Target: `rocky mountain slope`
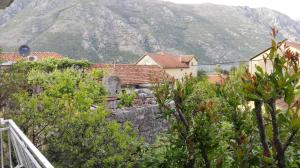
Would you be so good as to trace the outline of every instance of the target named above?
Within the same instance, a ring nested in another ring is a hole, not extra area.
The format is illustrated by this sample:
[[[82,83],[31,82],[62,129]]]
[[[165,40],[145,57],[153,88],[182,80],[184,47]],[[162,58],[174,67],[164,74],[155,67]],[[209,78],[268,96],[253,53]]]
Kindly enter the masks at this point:
[[[145,52],[151,52],[164,51],[181,54],[195,54],[201,62],[209,63],[227,61],[246,60],[269,45],[269,33],[271,25],[277,26],[280,30],[282,37],[296,40],[300,39],[300,23],[279,12],[264,8],[255,9],[246,7],[235,7],[209,4],[193,5],[182,5],[156,0],[15,0],[11,6],[0,12],[0,46],[8,51],[14,51],[22,44],[27,44],[35,51],[55,51],[73,58],[85,58],[94,62],[109,62],[116,61],[124,63],[133,62]]]

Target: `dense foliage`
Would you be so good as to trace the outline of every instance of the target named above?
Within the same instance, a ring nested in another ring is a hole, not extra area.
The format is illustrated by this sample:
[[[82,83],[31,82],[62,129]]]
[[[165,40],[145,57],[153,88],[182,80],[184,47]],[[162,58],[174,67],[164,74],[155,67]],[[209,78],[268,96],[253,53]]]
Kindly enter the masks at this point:
[[[276,165],[280,168],[289,166],[299,166],[299,136],[300,122],[299,111],[300,107],[299,98],[299,90],[300,88],[298,84],[300,75],[299,62],[299,54],[294,52],[285,45],[285,41],[279,42],[276,41],[276,37],[278,33],[277,29],[272,29],[272,46],[269,53],[264,58],[264,62],[271,65],[271,71],[263,70],[262,67],[256,66],[257,71],[253,75],[248,72],[247,71],[243,78],[243,87],[247,99],[255,102],[255,106],[254,110],[256,115],[259,134],[260,136],[260,142],[263,149],[263,157],[265,162],[264,165]],[[282,101],[288,107],[284,108],[277,107],[276,101]]]
[[[271,66],[266,70],[257,65],[255,73],[250,73],[244,65],[232,69],[224,83],[217,85],[209,83],[205,74],[200,70],[197,77],[186,76],[183,80],[166,81],[158,84],[153,88],[155,97],[160,109],[160,116],[168,122],[169,128],[167,132],[160,134],[154,144],[142,144],[129,122],[121,125],[111,119],[105,108],[105,100],[106,92],[101,83],[103,71],[87,70],[89,63],[84,61],[62,60],[48,60],[41,62],[20,62],[9,68],[0,69],[0,106],[3,110],[2,117],[14,119],[34,144],[42,150],[56,167],[158,167],[162,168],[235,167],[245,168],[272,167],[300,167],[300,124],[299,79],[300,75],[299,64],[299,54],[295,53],[282,44],[286,41],[276,42],[277,29],[273,29],[272,47],[263,59],[266,66]],[[120,107],[131,106],[136,96],[126,91],[117,96],[121,100]],[[285,107],[277,106],[278,102],[282,103]],[[224,75],[224,71],[219,70],[220,75]]]
[[[134,101],[137,96],[135,92],[133,90],[129,91],[131,90],[123,90],[123,91],[119,93],[117,97],[120,101],[118,105],[119,108],[127,107],[131,107],[133,105]]]
[[[57,167],[131,167],[135,165],[136,160],[133,155],[138,149],[139,140],[130,123],[126,123],[122,126],[112,119],[108,120],[109,114],[105,108],[105,102],[106,92],[99,79],[102,78],[103,73],[96,70],[89,71],[85,71],[89,64],[85,62],[69,60],[47,60],[40,62],[20,62],[14,65],[10,68],[1,70],[1,83],[6,85],[1,85],[1,89],[13,89],[6,92],[3,105],[4,110],[3,117],[14,119],[24,132],[32,141],[36,146],[44,152],[52,163]],[[91,108],[92,106],[97,108]]]
[[[241,72],[232,72],[230,80],[226,82],[224,86],[216,86],[211,84],[206,80],[198,80],[191,77],[186,77],[182,82],[178,81],[171,83],[166,83],[158,85],[155,89],[158,102],[161,108],[162,114],[169,122],[171,128],[169,133],[160,138],[153,148],[145,149],[144,163],[145,167],[238,167],[247,167],[258,164],[255,155],[255,150],[253,144],[248,144],[255,139],[253,132],[253,122],[247,122],[247,120],[251,121],[252,117],[247,104],[236,89],[241,89],[241,83],[239,79]]]
[[[150,147],[144,149],[143,163],[144,167],[183,167],[187,168],[198,167],[277,167],[281,168],[288,167],[300,167],[299,161],[300,157],[299,140],[300,119],[299,114],[300,105],[299,100],[299,87],[298,83],[300,75],[299,68],[299,55],[286,47],[288,46],[283,46],[285,41],[280,42],[276,42],[277,29],[273,29],[272,34],[274,38],[272,40],[272,46],[269,53],[265,55],[264,60],[265,64],[269,66],[270,72],[266,71],[261,67],[257,66],[257,71],[253,75],[243,66],[231,70],[227,79],[223,85],[213,85],[208,83],[205,78],[198,78],[187,77],[181,81],[175,81],[158,84],[155,88],[155,95],[160,106],[162,115],[167,120],[170,125],[169,132],[161,136],[155,144]],[[287,108],[277,107],[278,100],[287,106]]]

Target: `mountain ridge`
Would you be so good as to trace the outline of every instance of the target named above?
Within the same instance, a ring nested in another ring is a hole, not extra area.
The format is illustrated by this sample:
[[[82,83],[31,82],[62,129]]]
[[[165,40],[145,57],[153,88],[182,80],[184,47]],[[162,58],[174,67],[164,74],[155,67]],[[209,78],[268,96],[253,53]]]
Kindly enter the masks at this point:
[[[178,54],[193,54],[202,62],[207,63],[238,60],[246,60],[270,45],[269,31],[271,26],[276,26],[280,31],[280,39],[287,38],[293,41],[300,39],[300,23],[281,13],[267,8],[252,8],[240,6],[233,6],[217,5],[209,3],[194,5],[181,5],[164,1],[134,0],[15,0],[11,6],[0,13],[0,45],[6,51],[16,51],[17,47],[23,44],[28,44],[34,51],[54,51],[77,59],[84,58],[96,62],[110,63],[114,61],[121,63],[134,63],[144,52],[158,52],[163,51]]]

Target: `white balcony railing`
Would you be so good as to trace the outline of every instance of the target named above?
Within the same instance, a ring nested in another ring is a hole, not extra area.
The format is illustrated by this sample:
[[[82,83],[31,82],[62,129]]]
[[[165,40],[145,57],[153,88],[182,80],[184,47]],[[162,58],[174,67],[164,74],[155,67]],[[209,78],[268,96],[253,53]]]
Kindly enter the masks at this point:
[[[0,167],[3,168],[54,168],[51,164],[44,156],[31,142],[26,136],[19,128],[14,122],[13,120],[5,120],[1,118],[0,121],[1,126],[0,131],[0,151],[1,155],[0,162]]]

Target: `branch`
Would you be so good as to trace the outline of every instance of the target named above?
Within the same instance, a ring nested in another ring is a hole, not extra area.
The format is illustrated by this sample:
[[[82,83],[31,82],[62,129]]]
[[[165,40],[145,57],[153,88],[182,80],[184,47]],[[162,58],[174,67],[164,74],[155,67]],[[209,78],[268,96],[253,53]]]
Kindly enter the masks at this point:
[[[50,124],[51,123],[46,123],[48,124],[44,125],[44,127],[42,127],[39,131],[35,133],[35,136],[39,136],[40,134],[40,132],[41,134],[43,130],[44,131]]]
[[[277,122],[276,114],[276,110],[275,99],[270,99],[267,103],[269,106],[269,112],[271,116],[271,120],[273,136],[273,141],[276,151],[277,164],[279,168],[283,168],[285,167],[285,163],[284,152],[282,144],[280,140],[279,133],[279,128]]]
[[[290,144],[291,144],[295,137],[298,132],[298,128],[297,130],[292,130],[292,131],[286,142],[283,147],[283,151],[285,152]]]
[[[189,126],[188,122],[180,109],[177,105],[175,105],[176,107],[176,111],[179,115],[181,121],[185,126],[187,130],[189,130]]]
[[[167,110],[172,111],[172,109],[163,102],[160,102],[159,105]],[[174,113],[172,113],[179,122],[180,120],[179,116]]]
[[[255,110],[257,122],[258,124],[258,128],[260,136],[260,140],[264,151],[264,156],[270,157],[270,152],[269,147],[267,143],[267,139],[265,130],[265,126],[263,121],[262,112],[262,102],[260,101],[255,101]]]

